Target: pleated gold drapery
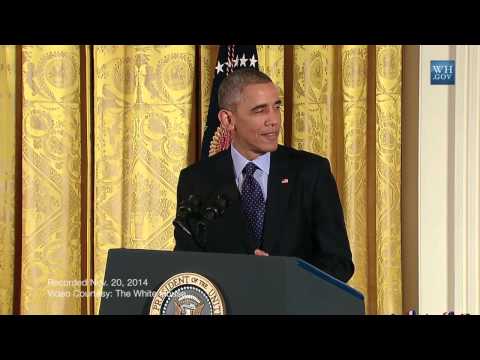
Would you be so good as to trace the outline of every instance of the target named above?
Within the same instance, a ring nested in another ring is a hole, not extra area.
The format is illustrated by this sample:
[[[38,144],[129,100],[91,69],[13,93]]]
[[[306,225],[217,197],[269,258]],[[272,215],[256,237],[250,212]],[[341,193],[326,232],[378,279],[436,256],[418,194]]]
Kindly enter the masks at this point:
[[[69,285],[69,281],[80,279],[81,262],[80,245],[80,168],[81,164],[80,141],[80,59],[79,46],[60,46],[56,47],[24,46],[22,50],[22,137],[22,255],[20,312],[24,314],[48,313],[75,314],[80,312],[80,297],[74,296],[81,286]]]
[[[15,149],[16,144],[15,139],[15,71],[16,65],[15,46],[0,46],[0,314],[11,314],[13,310],[13,301],[15,238]]]
[[[196,144],[189,145],[189,141],[195,134],[190,124],[194,124],[195,46],[141,46],[137,47],[109,46],[96,46],[94,50],[95,68],[95,214],[95,284],[102,284],[108,248],[124,248],[173,249],[174,244],[172,223],[174,219],[176,206],[176,187],[180,170],[188,165],[188,154],[195,151]],[[98,312],[99,301],[94,305]]]
[[[172,249],[174,245],[172,221],[175,213],[178,172],[197,158],[205,122],[218,46],[16,46],[0,46],[0,104],[5,111],[0,112],[0,313],[12,313],[16,300],[19,313],[72,314],[98,312],[107,251],[116,247],[162,249]],[[259,65],[278,85],[285,104],[280,142],[325,156],[330,160],[342,200],[356,271],[350,284],[365,294],[368,314],[402,313],[400,233],[401,78],[402,46],[294,46],[258,45]],[[15,134],[21,131],[21,174],[17,174]],[[21,220],[21,245],[15,241],[15,216]],[[21,272],[13,268],[15,253],[21,256]],[[21,207],[14,197],[17,184],[21,184]],[[96,286],[79,282],[93,277]],[[19,285],[19,299],[14,299],[14,285]],[[16,61],[21,61],[21,74],[15,73]],[[14,88],[19,75],[23,86]],[[20,115],[22,127],[14,125]]]

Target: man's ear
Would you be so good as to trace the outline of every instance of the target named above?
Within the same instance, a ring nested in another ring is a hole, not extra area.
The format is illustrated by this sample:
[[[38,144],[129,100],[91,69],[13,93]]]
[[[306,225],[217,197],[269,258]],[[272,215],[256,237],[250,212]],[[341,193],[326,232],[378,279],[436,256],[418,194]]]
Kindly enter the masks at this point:
[[[223,128],[224,128],[230,131],[233,131],[235,126],[233,125],[235,125],[230,112],[222,109],[223,110],[220,110],[218,114],[218,118]]]

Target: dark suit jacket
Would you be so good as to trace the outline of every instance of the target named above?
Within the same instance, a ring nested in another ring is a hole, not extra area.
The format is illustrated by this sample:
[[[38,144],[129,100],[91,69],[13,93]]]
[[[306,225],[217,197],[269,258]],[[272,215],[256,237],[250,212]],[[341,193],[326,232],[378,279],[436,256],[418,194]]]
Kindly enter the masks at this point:
[[[262,249],[271,255],[299,257],[337,278],[346,282],[353,275],[354,267],[336,184],[327,159],[310,153],[279,145],[277,151],[271,153],[271,158]],[[254,254],[255,245],[248,234],[247,221],[242,211],[240,194],[235,181],[235,176],[230,149],[181,170],[177,194],[177,205],[191,194],[199,196],[204,204],[222,193],[231,201],[223,216],[213,221],[208,230],[206,251],[210,252]],[[194,240],[177,227],[175,233],[176,244],[175,251],[202,251]],[[288,179],[288,183],[282,183],[282,179]]]

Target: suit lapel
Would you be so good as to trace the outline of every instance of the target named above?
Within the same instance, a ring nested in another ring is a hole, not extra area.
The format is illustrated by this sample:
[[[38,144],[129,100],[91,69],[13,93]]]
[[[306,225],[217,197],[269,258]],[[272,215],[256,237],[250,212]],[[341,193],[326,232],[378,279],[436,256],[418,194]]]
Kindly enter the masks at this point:
[[[293,173],[289,168],[288,159],[280,148],[271,154],[270,171],[268,181],[268,188],[266,208],[266,212],[264,222],[264,239],[262,248],[267,252],[271,251],[276,243],[281,237],[282,233],[282,229],[280,225],[284,223],[287,212],[289,198],[294,179]]]

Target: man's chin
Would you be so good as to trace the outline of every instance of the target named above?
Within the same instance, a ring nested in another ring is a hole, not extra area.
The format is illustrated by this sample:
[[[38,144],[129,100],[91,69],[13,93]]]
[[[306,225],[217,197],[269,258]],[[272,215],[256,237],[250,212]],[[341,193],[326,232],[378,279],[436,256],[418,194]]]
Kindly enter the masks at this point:
[[[276,151],[278,147],[278,143],[274,143],[276,144],[272,144],[267,146],[262,147],[262,152],[272,152]]]

